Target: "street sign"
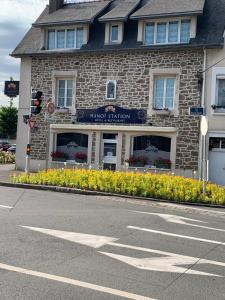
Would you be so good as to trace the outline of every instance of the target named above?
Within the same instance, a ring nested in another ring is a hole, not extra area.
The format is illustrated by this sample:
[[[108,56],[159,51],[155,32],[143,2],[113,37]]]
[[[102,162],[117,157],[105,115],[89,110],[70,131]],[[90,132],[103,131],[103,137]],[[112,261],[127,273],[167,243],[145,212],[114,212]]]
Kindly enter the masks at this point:
[[[4,92],[5,95],[11,98],[13,98],[19,95],[19,83],[21,82],[17,81],[11,80],[9,81],[5,81],[5,85]]]
[[[208,121],[206,117],[204,116],[202,116],[201,120],[201,124],[200,128],[201,130],[201,134],[204,136],[206,136],[208,129]]]
[[[30,129],[34,128],[36,124],[36,120],[32,117],[28,120],[28,124],[30,128]]]
[[[189,114],[195,116],[201,116],[205,115],[205,108],[201,107],[189,107]]]
[[[54,113],[55,109],[55,107],[54,103],[50,102],[48,103],[47,104],[47,108],[48,112],[50,115]]]

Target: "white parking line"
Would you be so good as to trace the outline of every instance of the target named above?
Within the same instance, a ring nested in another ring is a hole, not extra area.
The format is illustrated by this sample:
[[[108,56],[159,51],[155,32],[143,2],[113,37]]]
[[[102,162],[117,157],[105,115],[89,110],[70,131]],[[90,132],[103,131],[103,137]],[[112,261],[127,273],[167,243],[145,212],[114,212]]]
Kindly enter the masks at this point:
[[[204,242],[215,244],[221,245],[225,245],[225,243],[221,242],[222,241],[217,241],[205,239],[193,237],[192,236],[188,236],[176,234],[160,231],[158,231],[146,228],[132,226],[128,226],[126,227],[132,229],[136,230],[148,232],[157,234],[169,236],[182,238],[186,239],[199,241]]]
[[[7,209],[11,209],[14,208],[10,206],[0,205],[0,208]]]
[[[58,276],[40,272],[22,268],[17,267],[0,263],[0,269],[28,275],[38,277],[40,278],[44,278],[55,281],[68,284],[79,287],[93,290],[125,298],[135,300],[157,300],[155,299],[123,291],[110,288],[85,282],[69,278]]]

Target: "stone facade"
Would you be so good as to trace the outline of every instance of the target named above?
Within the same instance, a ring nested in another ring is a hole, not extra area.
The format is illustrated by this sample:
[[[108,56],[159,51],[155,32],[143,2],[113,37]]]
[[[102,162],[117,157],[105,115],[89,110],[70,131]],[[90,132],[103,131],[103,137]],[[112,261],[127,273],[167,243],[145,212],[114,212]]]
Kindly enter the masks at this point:
[[[151,99],[149,99],[150,73],[151,69],[166,69],[171,68],[180,70],[179,112],[179,116],[167,115],[158,115],[148,116],[148,121],[152,126],[173,127],[178,128],[177,146],[176,153],[176,169],[198,169],[199,133],[199,117],[188,116],[189,107],[199,105],[201,96],[201,88],[198,84],[198,72],[202,71],[203,59],[203,51],[198,49],[186,50],[182,50],[170,51],[143,51],[106,53],[80,54],[52,56],[37,56],[32,58],[32,76],[31,81],[32,87],[43,91],[45,100],[51,99],[55,100],[52,94],[52,71],[77,71],[76,86],[76,101],[75,108],[95,108],[109,104],[112,104],[127,108],[137,108],[148,109]],[[71,113],[66,114],[56,113],[45,122],[45,108],[38,117],[38,128],[37,132],[32,134],[32,148],[33,146],[32,158],[37,159],[46,159],[47,132],[48,123],[71,123]],[[110,79],[117,80],[117,95],[116,100],[105,100],[106,81]],[[92,161],[94,154],[92,153]]]

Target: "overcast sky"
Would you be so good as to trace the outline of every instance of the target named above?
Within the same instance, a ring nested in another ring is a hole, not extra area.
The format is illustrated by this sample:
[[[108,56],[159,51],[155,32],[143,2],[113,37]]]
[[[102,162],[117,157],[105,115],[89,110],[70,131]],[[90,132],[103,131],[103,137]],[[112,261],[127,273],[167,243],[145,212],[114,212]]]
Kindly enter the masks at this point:
[[[48,0],[0,0],[0,105],[8,105],[9,98],[3,94],[4,88],[4,81],[9,79],[11,75],[15,80],[19,80],[20,59],[18,58],[16,59],[9,56],[9,55],[14,49],[21,40],[32,24],[42,11],[49,2]],[[18,99],[15,100],[15,106],[18,102]]]

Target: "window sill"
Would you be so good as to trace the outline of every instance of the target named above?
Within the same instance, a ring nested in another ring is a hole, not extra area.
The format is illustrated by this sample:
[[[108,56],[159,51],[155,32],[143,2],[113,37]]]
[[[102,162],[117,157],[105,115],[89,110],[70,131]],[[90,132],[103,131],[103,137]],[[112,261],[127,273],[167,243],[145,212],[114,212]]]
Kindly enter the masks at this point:
[[[163,110],[158,109],[154,109],[152,110],[153,114],[160,115],[169,115],[173,112],[171,110],[161,109]]]
[[[67,107],[69,108],[65,107],[61,107],[63,108],[57,107],[55,111],[58,113],[65,113],[63,114],[68,113],[71,111],[71,108]]]

